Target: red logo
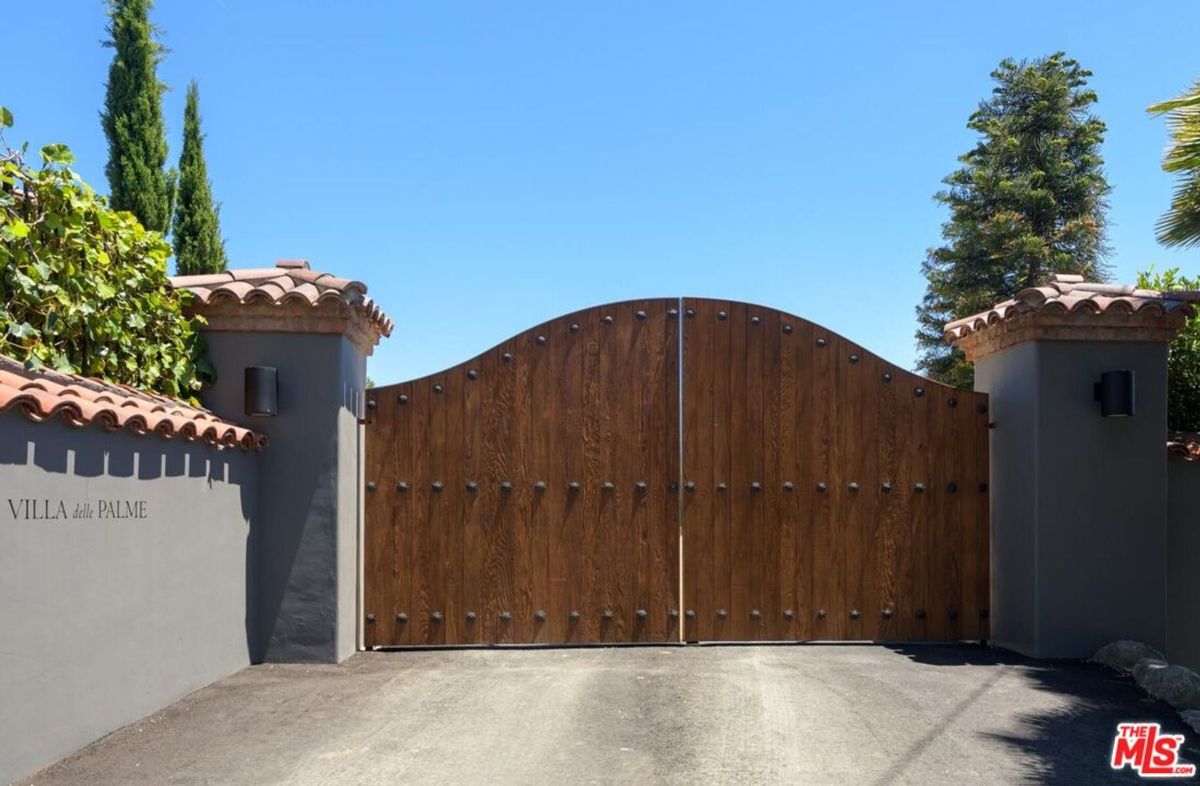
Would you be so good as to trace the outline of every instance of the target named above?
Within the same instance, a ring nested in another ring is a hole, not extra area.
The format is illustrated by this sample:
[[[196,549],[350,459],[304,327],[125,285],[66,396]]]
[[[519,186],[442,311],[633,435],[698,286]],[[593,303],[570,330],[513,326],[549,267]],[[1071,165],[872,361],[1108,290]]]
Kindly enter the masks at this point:
[[[1129,766],[1142,777],[1157,778],[1193,777],[1196,773],[1196,765],[1179,761],[1179,751],[1184,742],[1184,735],[1163,734],[1159,723],[1120,723],[1118,727],[1113,747],[1110,765],[1112,769],[1119,770]]]

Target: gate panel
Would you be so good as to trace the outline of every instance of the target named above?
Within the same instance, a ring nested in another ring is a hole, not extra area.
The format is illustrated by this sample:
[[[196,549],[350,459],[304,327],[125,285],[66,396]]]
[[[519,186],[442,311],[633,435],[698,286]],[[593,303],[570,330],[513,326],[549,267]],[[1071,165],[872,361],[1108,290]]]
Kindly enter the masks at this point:
[[[679,522],[678,493],[678,299],[630,301],[581,311],[534,328],[465,363],[427,377],[370,391],[366,438],[365,627],[368,646],[450,644],[678,641]]]
[[[685,299],[684,348],[684,590],[687,640],[947,640],[987,638],[988,558],[986,395],[944,387],[895,367],[819,326],[772,309],[723,301]]]

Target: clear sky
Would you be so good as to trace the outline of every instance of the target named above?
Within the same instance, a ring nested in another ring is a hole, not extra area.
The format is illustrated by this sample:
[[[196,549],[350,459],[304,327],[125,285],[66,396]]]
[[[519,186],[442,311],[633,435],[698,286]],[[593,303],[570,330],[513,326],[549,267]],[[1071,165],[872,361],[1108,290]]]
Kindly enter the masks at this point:
[[[171,52],[161,66],[172,160],[178,156],[186,82],[199,79],[209,169],[233,266],[264,266],[279,258],[309,258],[314,268],[362,280],[398,325],[373,356],[368,373],[381,385],[447,367],[545,319],[588,305],[638,297],[693,294],[759,302],[817,321],[899,364],[913,362],[914,306],[924,289],[918,267],[946,215],[930,198],[973,140],[964,123],[991,86],[988,74],[1002,57],[1029,58],[1062,49],[1091,69],[1109,131],[1104,149],[1112,190],[1111,233],[1116,278],[1125,282],[1150,263],[1200,272],[1200,251],[1169,252],[1155,244],[1152,225],[1168,203],[1171,180],[1159,170],[1165,124],[1145,114],[1147,104],[1175,95],[1200,75],[1196,0],[969,3],[635,2],[366,2],[161,0],[153,15]],[[30,1],[9,56],[4,103],[17,115],[8,141],[65,142],[74,148],[83,177],[104,193],[105,145],[98,118],[111,51],[103,48],[104,6],[95,0]]]

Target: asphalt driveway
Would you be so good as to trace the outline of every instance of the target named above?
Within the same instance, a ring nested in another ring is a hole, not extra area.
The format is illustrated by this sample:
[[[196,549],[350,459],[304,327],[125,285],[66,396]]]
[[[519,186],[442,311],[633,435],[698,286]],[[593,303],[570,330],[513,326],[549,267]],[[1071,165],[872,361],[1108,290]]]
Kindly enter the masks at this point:
[[[1037,662],[971,645],[800,645],[531,650],[512,649],[362,653],[340,666],[257,666],[214,684],[20,782],[49,784],[692,783],[870,783],[1137,782],[1135,774],[1110,772],[1106,762],[1117,721],[1155,720],[1188,737],[1185,760],[1200,761],[1198,742],[1167,705],[1146,699],[1130,680],[1090,664]]]

